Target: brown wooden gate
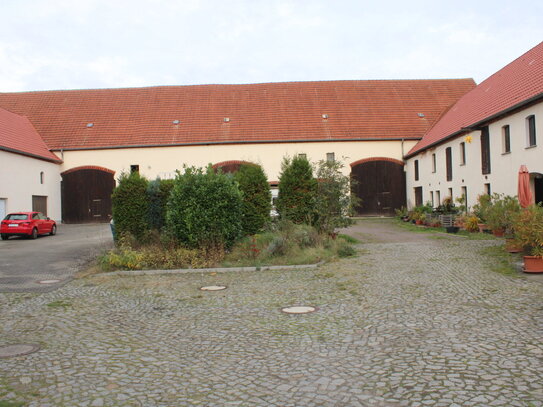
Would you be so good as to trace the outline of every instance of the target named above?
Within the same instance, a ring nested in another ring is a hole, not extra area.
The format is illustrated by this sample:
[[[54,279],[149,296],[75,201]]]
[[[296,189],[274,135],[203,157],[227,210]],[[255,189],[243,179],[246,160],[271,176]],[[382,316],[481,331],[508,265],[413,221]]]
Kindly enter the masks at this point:
[[[42,196],[32,195],[32,211],[42,212],[46,217],[47,215],[47,196]]]
[[[394,210],[406,205],[405,176],[403,163],[397,160],[385,159],[368,159],[352,164],[351,176],[354,181],[352,191],[361,201],[360,205],[355,209],[359,215],[382,216],[394,215]]]
[[[115,186],[114,172],[106,169],[85,168],[66,171],[62,176],[62,182],[61,186],[62,200],[62,218],[64,223],[94,223],[109,222],[111,214],[111,195]]]

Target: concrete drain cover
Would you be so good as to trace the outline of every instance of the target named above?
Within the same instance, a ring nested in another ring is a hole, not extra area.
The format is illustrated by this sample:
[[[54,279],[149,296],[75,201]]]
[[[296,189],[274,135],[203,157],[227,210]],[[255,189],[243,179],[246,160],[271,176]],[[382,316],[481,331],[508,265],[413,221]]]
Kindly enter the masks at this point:
[[[62,280],[55,279],[52,279],[48,280],[41,280],[37,282],[40,284],[53,284],[58,283]]]
[[[281,309],[283,313],[292,314],[304,314],[313,312],[317,310],[315,307],[309,306],[294,306],[290,307],[286,307]]]
[[[205,286],[200,288],[200,290],[205,291],[218,291],[223,290],[227,288],[226,286],[213,285],[211,286]]]
[[[37,345],[33,344],[13,344],[15,345],[0,346],[0,358],[8,358],[22,356],[38,351],[41,348]]]

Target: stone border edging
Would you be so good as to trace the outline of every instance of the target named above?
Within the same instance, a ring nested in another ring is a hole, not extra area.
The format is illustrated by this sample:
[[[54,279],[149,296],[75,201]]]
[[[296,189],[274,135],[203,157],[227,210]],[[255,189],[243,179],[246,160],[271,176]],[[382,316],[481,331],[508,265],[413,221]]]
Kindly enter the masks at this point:
[[[160,275],[161,274],[177,274],[200,273],[213,272],[217,273],[234,272],[244,272],[267,271],[292,270],[299,269],[307,269],[316,268],[325,263],[321,261],[315,264],[293,265],[263,266],[257,267],[256,266],[250,267],[211,268],[193,269],[183,269],[161,270],[122,270],[103,274],[107,275],[122,276]]]

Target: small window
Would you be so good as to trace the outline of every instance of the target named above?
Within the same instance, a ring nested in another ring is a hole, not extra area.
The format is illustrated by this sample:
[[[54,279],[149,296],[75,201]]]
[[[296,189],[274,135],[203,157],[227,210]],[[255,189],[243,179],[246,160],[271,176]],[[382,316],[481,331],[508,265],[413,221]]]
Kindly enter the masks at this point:
[[[437,206],[441,205],[441,198],[440,191],[436,191],[436,202]]]
[[[40,172],[40,184],[44,184],[44,172],[42,172],[44,171]]]
[[[448,181],[452,181],[453,177],[452,170],[453,172],[452,165],[452,149],[453,148],[449,147],[445,149],[446,157],[446,180]]]
[[[492,191],[491,193],[491,187],[490,183],[485,183],[484,186],[484,191],[486,195],[491,195]]]
[[[333,153],[327,153],[326,156],[326,160],[329,162],[334,162],[335,160],[335,153],[331,152]]]
[[[466,153],[465,142],[461,142],[460,145],[460,165],[465,165],[466,163]]]
[[[448,191],[449,195],[448,195],[451,199],[452,202],[453,200],[453,188],[449,188]]]
[[[432,173],[435,173],[436,171],[436,155],[434,154],[432,154]]]
[[[461,191],[465,207],[466,207],[466,212],[468,207],[467,204],[467,187],[463,186],[461,187]]]
[[[502,127],[502,153],[506,154],[511,152],[510,145],[510,125],[506,125]]]
[[[430,200],[432,207],[435,207],[434,194],[434,192],[432,191],[430,191]]]
[[[415,181],[418,181],[419,179],[419,162],[420,161],[416,160],[414,162],[414,175]]]
[[[301,154],[298,154],[298,157],[303,159],[307,159],[307,154],[303,153],[299,153]]]
[[[526,118],[527,124],[527,146],[530,147],[536,146],[536,132],[535,121],[535,117],[536,116],[532,115]]]
[[[139,173],[139,165],[131,165],[130,168],[130,172],[133,173]]]

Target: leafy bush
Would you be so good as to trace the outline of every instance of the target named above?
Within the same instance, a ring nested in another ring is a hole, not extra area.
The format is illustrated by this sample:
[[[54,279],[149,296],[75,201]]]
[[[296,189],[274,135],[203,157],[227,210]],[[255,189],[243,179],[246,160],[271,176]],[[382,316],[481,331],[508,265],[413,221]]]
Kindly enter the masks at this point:
[[[210,165],[206,170],[199,168],[191,167],[185,168],[184,174],[178,172],[167,206],[166,220],[168,229],[180,242],[191,248],[203,247],[210,248],[230,247],[242,236],[242,201],[241,194],[232,176],[214,172]]]
[[[530,205],[529,207],[522,210],[515,215],[513,223],[514,237],[517,244],[522,247],[533,256],[543,256],[543,207],[540,205]]]
[[[350,178],[342,173],[343,163],[336,161],[320,160],[317,166],[316,176],[318,180],[317,187],[317,197],[315,207],[316,212],[315,225],[320,232],[325,233],[333,233],[336,228],[345,227],[351,225],[352,221],[349,216],[352,212],[354,205],[355,194],[351,194],[350,187]]]
[[[315,217],[315,208],[316,200],[317,182],[313,175],[313,171],[310,163],[304,156],[295,156],[294,158],[284,157],[282,164],[281,173],[279,177],[278,196],[276,207],[281,219],[286,219],[298,224],[303,223],[312,224]]]
[[[158,178],[150,182],[147,189],[147,194],[149,201],[149,211],[148,216],[150,229],[160,230],[165,224],[167,204],[174,181],[172,180],[162,180]]]
[[[271,191],[265,174],[261,166],[256,165],[242,165],[234,175],[234,177],[237,182],[242,195],[243,202],[242,207],[242,227],[244,235],[252,235],[262,230],[266,224],[270,222],[271,200]]]
[[[134,236],[137,240],[141,241],[145,236],[149,229],[148,216],[149,205],[146,192],[147,191],[148,181],[137,172],[134,172],[130,174],[122,173],[118,181],[118,185],[114,190],[112,196],[112,213],[117,236],[121,236],[128,233]]]

